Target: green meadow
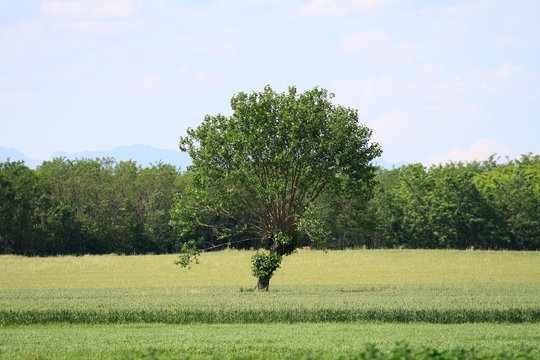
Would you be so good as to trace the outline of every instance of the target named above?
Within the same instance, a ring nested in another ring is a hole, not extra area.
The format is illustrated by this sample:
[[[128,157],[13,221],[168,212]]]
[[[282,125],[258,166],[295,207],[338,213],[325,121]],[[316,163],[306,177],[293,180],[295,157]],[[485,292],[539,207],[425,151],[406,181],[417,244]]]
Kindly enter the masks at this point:
[[[97,256],[32,258],[0,255],[0,358],[9,358],[327,358],[387,358],[403,352],[417,358],[434,358],[433,351],[448,359],[460,352],[465,358],[507,358],[514,355],[533,359],[539,354],[540,334],[540,252],[420,250],[393,250],[301,251],[286,258],[270,283],[270,292],[254,292],[255,279],[250,275],[250,258],[253,252],[230,250],[203,254],[199,264],[187,269],[174,265],[175,255],[118,256],[114,255]]]
[[[388,355],[406,344],[409,351],[420,354],[427,349],[448,355],[448,358],[506,358],[537,359],[540,354],[538,347],[540,336],[537,324],[470,324],[448,325],[420,323],[408,324],[380,323],[304,323],[300,324],[198,324],[185,325],[153,324],[67,325],[63,324],[9,327],[0,329],[1,357],[8,359],[55,359],[62,358],[133,359],[137,358],[156,359],[194,359],[207,358],[276,359],[285,358],[324,359],[331,358],[354,359],[366,354],[369,347],[373,346],[383,354]],[[464,354],[470,357],[457,357]]]

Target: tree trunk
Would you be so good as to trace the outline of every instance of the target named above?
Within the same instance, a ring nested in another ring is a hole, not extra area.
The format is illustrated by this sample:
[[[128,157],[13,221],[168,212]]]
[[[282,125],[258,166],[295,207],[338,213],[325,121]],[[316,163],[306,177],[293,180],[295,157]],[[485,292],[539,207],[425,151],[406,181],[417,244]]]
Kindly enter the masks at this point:
[[[257,286],[257,290],[260,291],[268,291],[270,278],[258,278]]]

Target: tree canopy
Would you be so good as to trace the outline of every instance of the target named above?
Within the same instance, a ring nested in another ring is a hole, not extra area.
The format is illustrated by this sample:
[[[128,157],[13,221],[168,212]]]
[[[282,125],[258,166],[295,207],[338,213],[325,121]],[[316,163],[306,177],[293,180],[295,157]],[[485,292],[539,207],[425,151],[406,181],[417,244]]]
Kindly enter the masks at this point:
[[[270,277],[281,261],[281,256],[291,254],[298,244],[298,239],[303,232],[314,239],[321,226],[313,204],[322,194],[331,193],[366,200],[371,196],[376,168],[370,162],[381,154],[380,145],[370,141],[371,129],[359,124],[357,110],[331,103],[334,95],[319,87],[299,94],[294,86],[285,93],[277,93],[268,86],[262,92],[238,93],[231,99],[232,115],[207,115],[202,124],[195,129],[188,129],[187,136],[180,139],[180,149],[189,152],[194,164],[188,170],[193,173],[192,184],[178,199],[175,207],[177,224],[185,235],[203,226],[218,235],[223,244],[257,237],[269,252],[256,254],[253,259],[253,272],[259,279],[259,288],[267,289]],[[180,263],[186,266],[197,252],[193,242],[181,259]],[[216,217],[228,220],[217,226],[206,221]]]

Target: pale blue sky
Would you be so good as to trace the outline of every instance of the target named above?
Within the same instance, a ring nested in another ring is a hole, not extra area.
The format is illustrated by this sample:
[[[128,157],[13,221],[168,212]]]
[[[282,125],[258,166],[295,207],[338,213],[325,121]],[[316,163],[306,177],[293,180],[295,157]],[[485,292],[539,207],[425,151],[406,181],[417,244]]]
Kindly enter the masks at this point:
[[[68,0],[0,0],[0,146],[16,149],[33,158],[47,159],[56,151],[108,150],[118,146],[139,143],[165,149],[176,149],[179,136],[202,121],[205,114],[230,113],[229,100],[238,91],[260,91],[267,83],[278,91],[285,91],[290,84],[304,90],[318,85],[336,93],[336,102],[359,109],[360,121],[374,130],[374,139],[382,145],[385,161],[429,162],[481,159],[494,152],[515,157],[522,153],[540,153],[540,1],[471,1],[317,0],[290,1],[226,0],[218,1]]]

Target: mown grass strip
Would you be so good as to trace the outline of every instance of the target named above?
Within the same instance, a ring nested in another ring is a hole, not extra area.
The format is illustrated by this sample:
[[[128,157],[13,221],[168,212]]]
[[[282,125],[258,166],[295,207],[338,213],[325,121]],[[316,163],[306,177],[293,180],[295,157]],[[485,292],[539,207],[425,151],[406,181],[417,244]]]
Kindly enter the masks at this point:
[[[22,325],[59,323],[82,324],[117,324],[140,323],[186,324],[199,323],[205,324],[294,323],[310,322],[315,323],[368,321],[398,323],[422,322],[439,324],[484,323],[535,323],[540,322],[540,309],[385,309],[326,309],[263,309],[232,310],[219,309],[214,311],[208,310],[180,309],[173,310],[157,309],[147,310],[141,309],[89,310],[40,310],[20,311],[0,310],[0,325]]]

